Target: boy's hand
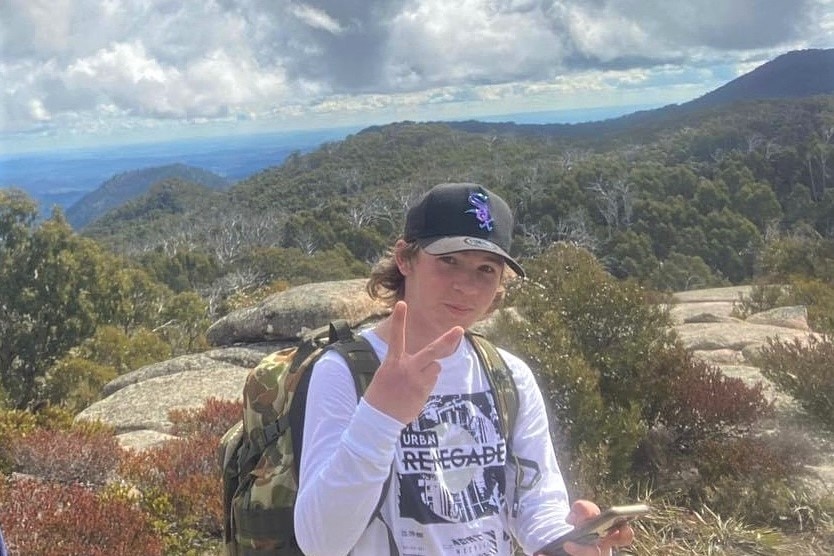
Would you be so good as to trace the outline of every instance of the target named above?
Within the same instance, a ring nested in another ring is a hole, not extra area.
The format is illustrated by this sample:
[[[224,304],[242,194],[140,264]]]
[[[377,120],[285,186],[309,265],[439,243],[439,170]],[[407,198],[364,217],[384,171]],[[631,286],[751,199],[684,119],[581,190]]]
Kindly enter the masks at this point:
[[[572,556],[609,556],[614,548],[630,545],[633,541],[634,533],[630,526],[624,525],[612,530],[604,537],[600,538],[595,544],[590,545],[580,544],[568,541],[561,547],[564,552]],[[572,504],[570,512],[566,518],[566,523],[577,526],[595,517],[601,513],[600,508],[594,503],[587,500],[577,500]]]
[[[601,538],[593,545],[583,545],[567,541],[564,546],[565,551],[572,556],[609,556],[614,548],[631,545],[635,534],[629,525],[624,525],[616,529],[611,530],[606,536]],[[587,500],[577,500],[572,504],[570,513],[565,520],[570,524],[576,526],[600,514],[600,508],[594,503]]]
[[[399,300],[396,304],[390,317],[390,323],[387,353],[364,395],[365,401],[377,409],[404,424],[410,423],[419,415],[436,383],[441,367],[436,361],[453,354],[465,331],[460,327],[454,327],[415,354],[405,353],[405,327],[407,307],[405,302]]]

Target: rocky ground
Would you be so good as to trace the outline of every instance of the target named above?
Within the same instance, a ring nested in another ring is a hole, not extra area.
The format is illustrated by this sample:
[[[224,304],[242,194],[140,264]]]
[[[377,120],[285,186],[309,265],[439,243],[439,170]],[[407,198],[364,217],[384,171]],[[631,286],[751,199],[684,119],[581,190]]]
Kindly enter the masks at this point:
[[[814,335],[807,325],[807,313],[804,307],[783,307],[750,316],[743,320],[733,316],[733,308],[751,288],[745,286],[681,292],[674,295],[675,303],[670,309],[678,334],[686,346],[697,357],[719,367],[729,376],[740,378],[751,384],[764,384],[766,394],[774,403],[774,416],[758,424],[761,434],[775,438],[790,438],[808,446],[812,453],[807,465],[812,486],[830,494],[834,488],[834,434],[824,430],[802,410],[793,398],[777,391],[773,384],[751,363],[751,358],[769,337],[788,341],[798,338],[803,341]]]

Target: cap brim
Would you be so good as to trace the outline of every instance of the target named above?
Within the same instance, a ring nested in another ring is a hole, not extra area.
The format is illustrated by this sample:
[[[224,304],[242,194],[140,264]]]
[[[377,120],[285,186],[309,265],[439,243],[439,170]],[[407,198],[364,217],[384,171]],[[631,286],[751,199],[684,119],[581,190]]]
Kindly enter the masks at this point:
[[[417,242],[424,251],[432,255],[441,255],[458,252],[475,250],[492,253],[502,257],[510,268],[520,277],[524,278],[526,274],[520,264],[496,244],[484,239],[467,236],[450,236],[452,237],[428,238],[417,239]]]

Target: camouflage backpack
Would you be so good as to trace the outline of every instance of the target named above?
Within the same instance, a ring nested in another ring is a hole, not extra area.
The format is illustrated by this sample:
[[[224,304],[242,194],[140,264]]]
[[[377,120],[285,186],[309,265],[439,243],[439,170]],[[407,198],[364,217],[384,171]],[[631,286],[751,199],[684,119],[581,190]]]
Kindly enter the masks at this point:
[[[298,346],[278,351],[265,357],[247,378],[243,392],[244,418],[227,431],[220,441],[219,458],[223,476],[224,504],[224,539],[227,556],[298,556],[302,554],[295,541],[293,514],[297,492],[306,396],[313,365],[326,350],[335,349],[348,363],[359,397],[363,394],[380,362],[369,343],[359,335],[354,335],[347,323],[340,320],[307,335]],[[510,373],[497,350],[482,337],[467,332],[467,337],[475,347],[496,398],[502,431],[512,431],[518,407],[518,395]],[[504,433],[510,446],[509,433]]]

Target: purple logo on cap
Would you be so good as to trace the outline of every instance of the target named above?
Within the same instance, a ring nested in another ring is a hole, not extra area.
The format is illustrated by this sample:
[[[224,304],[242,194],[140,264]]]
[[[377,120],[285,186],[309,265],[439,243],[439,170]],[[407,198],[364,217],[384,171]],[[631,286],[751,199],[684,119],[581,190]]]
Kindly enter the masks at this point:
[[[476,218],[480,224],[479,227],[488,231],[493,231],[493,220],[490,213],[487,195],[479,192],[474,192],[470,194],[468,199],[470,204],[474,206],[475,208],[466,211],[466,213],[474,213]]]

